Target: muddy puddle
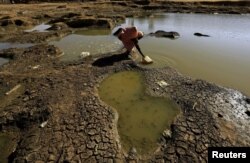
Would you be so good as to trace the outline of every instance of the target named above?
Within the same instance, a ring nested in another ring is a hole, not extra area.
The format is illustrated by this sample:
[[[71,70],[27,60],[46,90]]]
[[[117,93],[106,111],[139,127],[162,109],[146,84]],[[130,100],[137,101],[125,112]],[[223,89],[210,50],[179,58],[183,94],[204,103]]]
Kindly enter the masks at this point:
[[[24,92],[25,88],[23,85],[19,84],[11,88],[7,87],[1,87],[0,90],[0,111],[4,110],[5,108],[5,106],[9,105],[9,104]]]
[[[23,48],[30,47],[34,44],[28,43],[24,44],[14,43],[1,43],[0,41],[0,50],[4,49],[13,48]],[[8,63],[9,59],[7,58],[0,57],[0,66],[6,63]]]
[[[91,29],[93,30],[84,30],[78,31],[72,34],[67,36],[60,40],[51,42],[49,43],[61,48],[64,53],[65,54],[61,57],[62,61],[71,61],[81,59],[81,54],[82,52],[86,52],[93,56],[94,56],[111,52],[118,50],[122,46],[119,40],[118,40],[114,37],[111,35],[111,31],[109,30]]]
[[[145,86],[143,82],[143,77],[141,73],[129,71],[117,73],[106,78],[100,85],[99,90],[99,94],[102,100],[109,105],[116,109],[119,115],[118,124],[118,131],[122,143],[122,147],[127,151],[134,147],[135,147],[138,153],[142,154],[146,154],[155,150],[157,146],[157,142],[162,134],[164,130],[169,128],[171,123],[179,112],[178,108],[170,99],[152,97],[145,94]]]
[[[25,48],[33,46],[35,44],[27,43],[22,44],[18,43],[6,43],[8,42],[2,43],[0,41],[0,50],[4,49],[13,48]]]
[[[14,135],[13,137],[13,135],[9,135],[5,133],[0,133],[0,162],[3,163],[8,163],[8,158],[9,156],[13,151],[15,147]]]

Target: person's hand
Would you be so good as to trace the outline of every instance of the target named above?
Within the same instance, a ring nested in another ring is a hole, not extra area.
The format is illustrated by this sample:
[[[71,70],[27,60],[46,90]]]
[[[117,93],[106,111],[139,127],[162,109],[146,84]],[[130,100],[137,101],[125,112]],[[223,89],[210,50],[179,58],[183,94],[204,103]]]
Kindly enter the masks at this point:
[[[138,44],[138,39],[136,38],[132,39],[131,40],[135,43],[133,44]]]

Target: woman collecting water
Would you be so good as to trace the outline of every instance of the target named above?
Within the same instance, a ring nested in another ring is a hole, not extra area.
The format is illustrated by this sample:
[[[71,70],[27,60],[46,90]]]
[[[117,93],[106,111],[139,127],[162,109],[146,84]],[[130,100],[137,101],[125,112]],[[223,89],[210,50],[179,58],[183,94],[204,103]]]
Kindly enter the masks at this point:
[[[115,32],[112,34],[117,37],[118,37],[119,40],[121,40],[124,46],[125,49],[126,47],[126,55],[129,55],[134,47],[136,47],[136,48],[142,56],[143,58],[142,62],[147,63],[152,63],[152,61],[149,57],[144,55],[141,50],[138,44],[138,40],[140,40],[143,36],[143,32],[139,31],[138,31],[136,27],[128,27],[126,28],[120,28]]]

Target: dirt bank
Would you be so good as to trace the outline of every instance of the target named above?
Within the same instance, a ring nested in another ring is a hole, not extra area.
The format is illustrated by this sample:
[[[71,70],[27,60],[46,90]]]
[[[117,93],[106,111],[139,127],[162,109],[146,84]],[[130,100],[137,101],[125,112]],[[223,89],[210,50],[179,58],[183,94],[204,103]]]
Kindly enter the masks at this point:
[[[70,31],[80,28],[98,27],[111,29],[116,25],[125,20],[125,17],[130,16],[142,16],[154,14],[158,12],[199,13],[207,13],[212,14],[216,13],[229,14],[243,14],[250,13],[250,4],[246,2],[229,2],[225,1],[217,2],[202,2],[156,1],[145,1],[146,3],[142,3],[143,1],[112,1],[108,2],[97,2],[75,3],[56,3],[20,4],[16,5],[12,4],[4,4],[0,5],[0,41],[11,42],[45,42],[49,40],[62,37],[70,33]],[[53,26],[51,33],[42,32],[40,33],[33,33],[23,32],[24,29],[29,29],[36,25],[41,24],[42,23],[47,23]]]
[[[90,57],[75,62],[65,63],[60,62],[61,50],[54,46],[46,44],[48,40],[61,37],[83,26],[87,22],[91,24],[84,28],[94,27],[110,28],[124,19],[125,16],[134,15],[152,14],[152,12],[171,11],[166,9],[145,10],[145,5],[124,2],[113,4],[98,2],[98,8],[97,3],[61,4],[13,5],[0,5],[2,20],[13,20],[20,14],[32,24],[38,24],[42,22],[48,22],[56,27],[51,32],[42,32],[24,33],[25,26],[9,23],[0,34],[1,41],[44,43],[26,48],[13,48],[0,51],[0,57],[12,58],[10,62],[0,67],[0,88],[5,88],[0,90],[0,131],[7,133],[17,133],[15,148],[9,158],[13,162],[123,162],[207,162],[207,146],[250,146],[249,131],[250,99],[235,90],[220,87],[202,80],[194,80],[179,73],[172,68],[152,69],[143,68],[129,60],[118,61],[112,65],[100,67],[91,65],[97,59]],[[138,71],[144,75],[147,85],[147,93],[153,96],[169,97],[175,101],[181,109],[181,113],[172,124],[170,131],[165,131],[159,141],[159,149],[148,156],[139,156],[134,151],[124,152],[120,143],[116,125],[117,115],[115,110],[101,101],[98,95],[97,88],[104,78],[116,72],[125,70]],[[168,83],[168,86],[160,86],[156,83],[163,80]],[[122,53],[116,52],[106,56]],[[92,21],[96,18],[101,21]]]

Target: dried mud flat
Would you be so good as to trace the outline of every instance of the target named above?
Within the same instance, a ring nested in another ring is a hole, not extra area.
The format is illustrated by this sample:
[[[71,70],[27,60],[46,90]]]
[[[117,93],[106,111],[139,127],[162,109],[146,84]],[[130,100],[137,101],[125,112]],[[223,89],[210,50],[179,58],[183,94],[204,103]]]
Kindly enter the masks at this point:
[[[66,63],[60,61],[61,50],[54,46],[46,44],[47,40],[60,37],[69,33],[77,27],[83,27],[87,20],[93,26],[112,28],[118,21],[124,19],[126,11],[131,10],[130,14],[138,15],[151,14],[138,4],[124,6],[125,1],[119,4],[113,5],[112,10],[110,4],[99,5],[100,14],[106,15],[102,17],[95,12],[99,8],[89,9],[96,3],[82,4],[37,4],[37,6],[44,7],[48,11],[38,12],[39,7],[33,10],[28,10],[30,6],[23,5],[12,7],[5,7],[4,17],[11,20],[17,17],[7,18],[7,14],[22,13],[26,19],[31,19],[31,15],[36,18],[31,20],[32,24],[38,24],[42,21],[47,21],[56,26],[51,32],[42,32],[24,33],[21,29],[26,27],[11,24],[4,27],[5,31],[1,33],[1,41],[8,41],[45,43],[26,48],[0,50],[0,56],[12,58],[10,62],[0,67],[0,86],[7,89],[0,92],[0,132],[15,135],[13,151],[8,159],[12,162],[104,162],[207,162],[207,146],[250,146],[250,130],[249,126],[250,112],[250,99],[239,92],[228,88],[224,88],[202,80],[194,80],[179,73],[172,68],[152,69],[143,68],[132,61],[126,60],[108,66],[100,67],[92,65],[96,58],[90,57],[74,62]],[[126,70],[141,72],[145,77],[147,88],[147,93],[153,96],[169,97],[175,101],[181,109],[181,113],[177,116],[170,129],[163,132],[162,136],[159,141],[159,150],[142,157],[133,150],[126,152],[122,149],[116,125],[118,115],[115,110],[100,100],[97,89],[101,81],[106,77],[116,72],[124,71]],[[159,86],[157,82],[162,80],[168,83],[168,86]],[[100,24],[92,20],[100,17]],[[10,29],[15,26],[17,30],[13,33]],[[5,95],[5,93],[14,88],[15,90]],[[132,10],[135,6],[137,10]],[[115,55],[110,53],[105,55]]]

